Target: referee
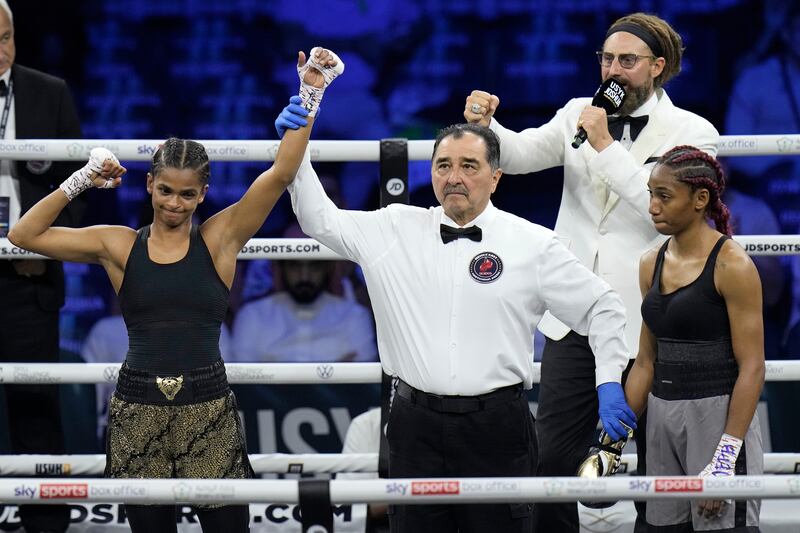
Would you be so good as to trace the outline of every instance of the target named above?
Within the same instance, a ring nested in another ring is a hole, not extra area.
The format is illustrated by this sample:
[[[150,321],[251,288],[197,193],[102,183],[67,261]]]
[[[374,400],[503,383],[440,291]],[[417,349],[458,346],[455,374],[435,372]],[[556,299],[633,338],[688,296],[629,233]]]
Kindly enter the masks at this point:
[[[379,349],[383,370],[396,378],[396,390],[388,421],[389,477],[431,477],[453,479],[464,477],[535,475],[537,458],[534,423],[524,390],[532,387],[532,343],[535,327],[547,308],[589,338],[597,357],[597,384],[608,383],[620,391],[605,407],[615,414],[604,419],[607,429],[621,433],[620,419],[631,425],[636,420],[624,400],[619,382],[629,356],[622,336],[625,323],[623,303],[607,284],[586,269],[559,241],[553,232],[498,209],[489,202],[502,173],[499,167],[499,141],[491,129],[463,123],[441,130],[435,143],[432,165],[432,184],[440,206],[427,209],[397,204],[372,212],[339,210],[326,196],[307,157],[290,189],[294,210],[305,233],[363,267],[375,314]],[[435,533],[462,532],[487,533],[520,533],[533,531],[533,505],[524,502],[509,504],[389,506],[391,532]],[[298,123],[297,109],[287,107],[276,122],[279,130]],[[446,493],[458,485],[444,482],[417,485],[418,492]]]

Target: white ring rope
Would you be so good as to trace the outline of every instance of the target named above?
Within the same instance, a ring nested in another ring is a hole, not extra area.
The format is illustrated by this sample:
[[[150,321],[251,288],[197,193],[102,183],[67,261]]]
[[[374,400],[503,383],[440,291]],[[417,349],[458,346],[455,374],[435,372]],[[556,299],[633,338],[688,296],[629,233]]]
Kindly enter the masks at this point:
[[[274,454],[249,454],[249,460],[256,474],[273,473],[291,474],[324,473],[376,473],[378,469],[378,453],[348,454],[319,453],[315,454]],[[102,475],[105,468],[106,454],[54,455],[30,454],[28,455],[0,455],[0,476],[33,476],[42,475],[85,476]],[[799,453],[796,460],[800,460]]]
[[[380,363],[362,363],[348,362],[344,363],[226,363],[226,371],[229,384],[270,384],[274,385],[295,384],[353,384],[380,383],[382,373]],[[83,384],[112,383],[116,382],[121,363],[0,363],[0,384]],[[766,381],[800,381],[800,360],[782,360],[780,361],[766,361]],[[541,374],[541,363],[532,363],[533,383],[539,383]]]
[[[109,149],[122,161],[150,161],[155,150],[164,142],[160,139],[31,139],[27,140],[0,140],[0,153],[4,159],[19,160],[87,161],[91,148],[99,146]],[[720,156],[773,155],[800,155],[800,134],[776,134],[772,135],[747,135],[721,136],[718,148]],[[277,153],[279,140],[197,140],[205,147],[211,161],[272,161]],[[316,161],[336,162],[359,161],[380,161],[380,140],[318,140],[310,142],[311,158]],[[433,149],[434,140],[408,140],[408,159],[412,161],[429,160]]]
[[[320,260],[342,260],[342,257],[327,247],[310,238],[253,238],[242,248],[237,259],[247,260],[260,259],[287,260],[299,260],[303,259]],[[15,246],[7,238],[0,238],[0,260],[35,259],[45,258],[45,256],[33,253]]]
[[[274,473],[278,474],[363,473],[376,473],[378,469],[378,453],[350,454],[319,453],[315,454],[276,454],[249,454],[249,460],[256,474]],[[90,476],[103,474],[107,457],[103,454],[59,455],[32,455],[0,455],[0,476],[34,476],[39,475]],[[766,453],[764,457],[764,474],[800,474],[800,453]],[[637,456],[633,454],[623,454],[621,460],[623,467],[618,475],[633,472],[637,466]]]
[[[764,453],[764,474],[800,474],[800,453]],[[636,454],[622,454],[621,461],[625,471],[629,473],[635,471],[638,463],[638,459]],[[2,468],[0,465],[0,472]]]
[[[599,501],[672,499],[800,499],[800,476],[740,476],[721,478],[676,477],[616,477],[589,479],[571,477],[549,478],[486,478],[339,480],[330,481],[331,504],[372,503],[415,504],[432,503],[495,503],[529,501],[551,502],[588,500]],[[217,503],[236,504],[259,503],[299,503],[299,482],[294,480],[163,479],[27,478],[0,478],[0,503],[55,503],[81,501],[95,501],[109,503]]]
[[[226,372],[229,384],[315,384],[330,383],[341,384],[380,383],[382,374],[380,363],[234,363],[226,364]],[[0,363],[0,383],[9,384],[71,384],[116,383],[121,363]]]
[[[245,260],[263,259],[284,260],[299,260],[303,259],[318,260],[337,260],[345,259],[314,239],[304,238],[253,238],[245,245],[238,255],[238,259]],[[741,245],[750,256],[765,256],[800,255],[800,235],[736,235],[733,239]],[[8,239],[0,238],[0,260],[37,259],[45,257],[14,246]]]

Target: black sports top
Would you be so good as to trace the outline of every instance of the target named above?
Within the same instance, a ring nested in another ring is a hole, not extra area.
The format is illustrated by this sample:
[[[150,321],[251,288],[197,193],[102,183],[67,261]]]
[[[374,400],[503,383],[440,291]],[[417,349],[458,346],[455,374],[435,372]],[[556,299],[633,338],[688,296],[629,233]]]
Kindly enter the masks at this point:
[[[147,226],[139,230],[126,265],[123,282],[119,292],[121,310],[128,330],[129,346],[126,361],[130,367],[151,372],[181,372],[210,365],[220,359],[219,342],[221,327],[227,311],[229,290],[219,276],[197,226],[192,226],[188,253],[177,262],[166,264],[155,263],[150,259],[147,245],[151,228]]]
[[[731,394],[738,375],[738,365],[734,356],[726,303],[714,286],[714,269],[719,251],[728,237],[723,235],[712,249],[701,273],[694,281],[667,294],[661,293],[661,281],[664,256],[669,241],[665,242],[658,254],[651,288],[645,296],[641,308],[643,319],[657,339],[657,351],[654,366],[653,395],[664,400],[676,400],[697,399]]]
[[[641,307],[642,317],[649,328],[657,339],[668,339],[688,341],[714,341],[730,337],[730,325],[725,301],[716,290],[714,282],[714,268],[719,251],[724,243],[730,237],[722,236],[714,246],[699,277],[689,284],[667,294],[661,293],[661,276],[665,253],[669,242],[665,242],[658,253],[651,287],[645,296]]]

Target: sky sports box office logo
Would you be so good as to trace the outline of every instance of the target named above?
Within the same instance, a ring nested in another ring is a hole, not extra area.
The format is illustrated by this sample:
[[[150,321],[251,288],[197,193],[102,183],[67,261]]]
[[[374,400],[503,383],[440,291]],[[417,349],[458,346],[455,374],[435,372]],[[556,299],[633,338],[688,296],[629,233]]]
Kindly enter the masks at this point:
[[[451,495],[460,493],[460,485],[459,481],[420,481],[411,483],[411,495]]]
[[[663,479],[655,479],[655,492],[703,492],[703,480],[699,478],[667,478]]]
[[[38,493],[38,499],[42,500],[47,499],[86,499],[88,496],[88,484],[84,483],[41,483],[38,487],[34,486],[22,485],[14,488],[14,498],[36,499]]]
[[[84,483],[42,483],[40,486],[40,499],[84,499],[88,497],[88,485]]]

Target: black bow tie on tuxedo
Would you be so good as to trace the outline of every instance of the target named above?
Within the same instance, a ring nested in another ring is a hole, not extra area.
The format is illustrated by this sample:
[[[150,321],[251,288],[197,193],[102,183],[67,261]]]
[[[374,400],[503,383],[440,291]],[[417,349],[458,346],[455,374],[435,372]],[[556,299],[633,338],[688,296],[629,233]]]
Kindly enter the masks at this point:
[[[8,94],[8,86],[5,81],[6,80],[0,80],[0,97],[6,97]]]
[[[444,244],[445,244],[463,237],[479,243],[482,239],[482,230],[476,226],[472,226],[464,228],[455,228],[441,223],[440,228],[441,237]]]
[[[649,119],[648,115],[641,115],[643,116],[633,117],[628,116],[622,117],[608,117],[608,129],[613,138],[618,141],[622,138],[625,123],[630,123],[630,132],[631,140],[635,141],[641,131],[647,124]]]

